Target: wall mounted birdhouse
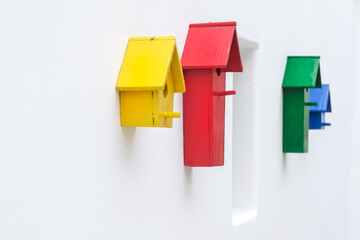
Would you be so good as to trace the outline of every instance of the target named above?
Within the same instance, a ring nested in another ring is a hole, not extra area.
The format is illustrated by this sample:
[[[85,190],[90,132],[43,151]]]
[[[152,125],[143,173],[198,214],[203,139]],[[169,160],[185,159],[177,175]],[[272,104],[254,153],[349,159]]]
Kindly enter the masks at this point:
[[[308,151],[308,140],[309,118],[309,106],[314,106],[318,104],[314,102],[310,102],[310,93],[309,88],[321,88],[320,57],[296,56],[289,56],[287,60],[285,72],[282,86],[283,90],[283,153],[290,152],[303,153]]]
[[[325,122],[325,113],[327,112],[331,112],[331,106],[330,91],[329,86],[328,84],[324,84],[323,83],[322,88],[314,88],[310,89],[310,102],[314,102],[317,103],[317,106],[310,106],[310,112],[309,129],[322,129],[326,126],[330,126],[331,124]]]
[[[236,30],[236,22],[190,24],[188,33],[182,57],[181,59],[187,91],[184,95],[183,99],[184,111],[184,144],[185,166],[220,166],[224,165],[224,140],[225,118],[225,96],[235,94],[235,91],[225,91],[225,80],[226,72],[241,72],[243,70]]]
[[[172,119],[181,117],[179,112],[173,112],[174,93],[181,93],[185,92],[185,87],[183,74],[177,50],[175,38],[171,36],[167,37],[134,37],[130,38],[119,75],[116,88],[120,93],[120,102],[121,126],[128,126],[151,127],[172,127]]]

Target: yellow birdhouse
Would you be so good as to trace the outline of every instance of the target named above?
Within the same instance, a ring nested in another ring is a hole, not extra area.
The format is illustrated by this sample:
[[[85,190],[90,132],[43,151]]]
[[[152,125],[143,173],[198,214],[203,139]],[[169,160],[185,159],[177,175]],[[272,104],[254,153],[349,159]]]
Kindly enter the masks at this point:
[[[120,103],[121,125],[124,126],[159,127],[172,127],[172,119],[181,117],[179,112],[173,112],[174,93],[185,93],[185,84],[182,69],[177,50],[175,38],[171,36],[166,37],[130,37],[116,86],[116,88],[120,93]]]

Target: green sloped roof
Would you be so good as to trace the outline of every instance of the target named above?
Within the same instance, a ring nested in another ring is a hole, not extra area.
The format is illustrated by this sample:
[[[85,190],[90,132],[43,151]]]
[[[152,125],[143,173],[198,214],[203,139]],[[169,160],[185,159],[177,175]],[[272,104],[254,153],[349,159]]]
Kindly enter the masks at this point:
[[[312,88],[314,87],[319,88],[321,87],[320,60],[320,56],[288,56],[287,61],[283,82],[282,87],[305,87]]]

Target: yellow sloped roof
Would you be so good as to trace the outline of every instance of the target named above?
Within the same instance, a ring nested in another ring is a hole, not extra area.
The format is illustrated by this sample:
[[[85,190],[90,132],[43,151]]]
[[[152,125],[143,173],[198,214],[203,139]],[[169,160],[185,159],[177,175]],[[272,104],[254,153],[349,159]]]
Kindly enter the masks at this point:
[[[171,36],[167,37],[134,37],[130,38],[128,44],[116,86],[117,91],[146,90],[156,90],[164,88],[167,74],[171,67],[175,83],[175,92],[185,92],[185,87],[182,69],[176,46],[175,38]]]

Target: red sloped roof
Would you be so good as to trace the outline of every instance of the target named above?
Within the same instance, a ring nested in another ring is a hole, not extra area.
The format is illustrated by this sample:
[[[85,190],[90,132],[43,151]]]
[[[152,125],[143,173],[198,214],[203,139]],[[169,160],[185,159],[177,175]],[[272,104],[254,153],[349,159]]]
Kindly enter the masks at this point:
[[[198,69],[217,68],[221,68],[229,72],[242,72],[242,65],[236,31],[236,22],[223,22],[221,23],[190,24],[188,33],[181,61],[183,69]]]

